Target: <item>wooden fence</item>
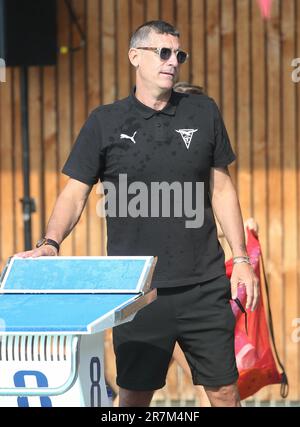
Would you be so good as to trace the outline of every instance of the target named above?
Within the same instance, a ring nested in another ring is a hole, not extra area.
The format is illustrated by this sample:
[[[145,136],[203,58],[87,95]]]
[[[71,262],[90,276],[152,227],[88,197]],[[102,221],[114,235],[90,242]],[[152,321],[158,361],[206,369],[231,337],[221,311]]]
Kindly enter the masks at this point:
[[[244,218],[253,216],[261,226],[259,233],[267,268],[276,338],[279,353],[285,364],[290,381],[290,400],[300,399],[300,333],[296,330],[300,315],[300,278],[299,269],[300,247],[299,229],[300,177],[299,169],[300,101],[300,83],[292,82],[292,59],[300,56],[300,0],[273,0],[270,20],[263,20],[256,0],[73,0],[73,6],[86,35],[85,47],[60,56],[56,67],[30,67],[29,76],[30,157],[31,169],[30,177],[31,195],[35,200],[37,210],[32,219],[33,242],[43,235],[54,201],[68,179],[60,173],[75,137],[88,114],[97,105],[127,96],[134,82],[134,75],[127,58],[128,42],[131,32],[145,20],[161,18],[175,24],[180,29],[182,46],[190,52],[190,60],[182,68],[181,79],[203,86],[220,106],[238,160],[230,169],[238,191]],[[0,83],[0,260],[1,266],[12,253],[23,249],[23,220],[20,200],[23,196],[20,93],[20,69],[7,69],[6,83]],[[97,193],[93,191],[85,211],[74,232],[63,244],[62,254],[75,255],[97,255],[105,253],[105,224],[96,215]],[[60,46],[77,47],[80,43],[80,37],[68,14],[64,1],[58,0],[58,26]],[[186,379],[182,380],[177,366],[172,366],[166,391],[168,397],[193,396],[193,390]],[[266,387],[259,395],[261,399],[279,399],[279,386]]]

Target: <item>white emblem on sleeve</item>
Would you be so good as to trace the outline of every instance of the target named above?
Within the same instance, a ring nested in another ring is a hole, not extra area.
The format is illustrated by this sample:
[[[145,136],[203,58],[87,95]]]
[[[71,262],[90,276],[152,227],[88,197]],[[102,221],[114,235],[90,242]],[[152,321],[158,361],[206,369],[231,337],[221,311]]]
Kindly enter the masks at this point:
[[[122,133],[120,136],[120,139],[130,139],[133,143],[137,143],[136,142],[134,139],[135,136],[137,132],[136,130],[133,135],[134,136],[130,136]]]
[[[177,130],[174,130],[180,134],[185,144],[187,149],[189,149],[194,132],[198,131],[198,129],[181,129]]]

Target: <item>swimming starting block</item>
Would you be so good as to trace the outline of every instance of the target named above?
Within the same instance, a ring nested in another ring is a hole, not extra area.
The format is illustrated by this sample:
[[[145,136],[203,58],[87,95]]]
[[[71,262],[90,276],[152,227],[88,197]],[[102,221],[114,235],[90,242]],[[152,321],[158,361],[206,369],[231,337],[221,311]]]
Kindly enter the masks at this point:
[[[156,289],[151,289],[151,281],[157,259],[151,256],[121,257],[60,257],[21,258],[13,257],[8,260],[0,279],[0,406],[109,406],[104,373],[104,330],[132,320],[138,311],[156,299]]]

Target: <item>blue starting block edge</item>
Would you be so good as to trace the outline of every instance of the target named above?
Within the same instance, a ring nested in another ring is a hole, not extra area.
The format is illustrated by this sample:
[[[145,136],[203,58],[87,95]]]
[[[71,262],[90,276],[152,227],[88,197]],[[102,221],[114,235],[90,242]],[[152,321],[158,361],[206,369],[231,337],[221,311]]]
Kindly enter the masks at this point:
[[[156,261],[154,257],[61,257],[19,258],[13,257],[8,262],[5,270],[2,275],[2,282],[0,296],[0,335],[27,335],[44,334],[48,335],[93,334],[117,325],[131,319],[136,312],[156,299],[156,289],[149,290]],[[61,279],[60,274],[66,275],[72,284],[72,288],[65,289],[66,283]],[[87,278],[92,278],[94,289],[83,289],[89,285]],[[105,270],[105,274],[100,274],[108,267],[111,274]],[[125,292],[130,284],[131,290]],[[126,280],[127,272],[130,277]],[[72,268],[74,261],[76,268]],[[124,263],[129,265],[128,269]]]
[[[77,294],[65,295],[50,294],[44,295],[27,295],[5,294],[0,295],[0,334],[17,335],[24,334],[28,335],[33,334],[81,334],[92,334],[117,325],[119,321],[123,320],[132,314],[136,309],[145,305],[144,299],[155,299],[156,295],[156,289],[144,295],[121,294],[86,295]]]
[[[59,257],[49,257],[25,258],[11,257],[8,262],[2,274],[0,291],[4,292],[9,291],[19,291],[25,293],[36,291],[42,292],[46,290],[53,292],[60,291],[63,293],[79,291],[86,293],[100,291],[103,293],[134,293],[148,290],[151,283],[148,279],[150,270],[154,269],[153,265],[156,261],[153,256],[119,257],[110,256],[110,257],[61,256]]]

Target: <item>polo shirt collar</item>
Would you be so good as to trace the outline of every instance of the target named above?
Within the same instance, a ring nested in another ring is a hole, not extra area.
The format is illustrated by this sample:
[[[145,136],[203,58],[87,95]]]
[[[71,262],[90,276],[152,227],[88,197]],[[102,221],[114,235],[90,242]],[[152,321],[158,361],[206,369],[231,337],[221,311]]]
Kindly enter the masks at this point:
[[[130,96],[131,101],[134,106],[142,116],[146,119],[148,119],[159,112],[160,113],[165,114],[170,116],[174,116],[176,112],[176,108],[178,104],[179,100],[178,94],[172,90],[172,92],[169,100],[167,105],[161,110],[155,110],[147,106],[138,100],[135,95],[135,86]]]

